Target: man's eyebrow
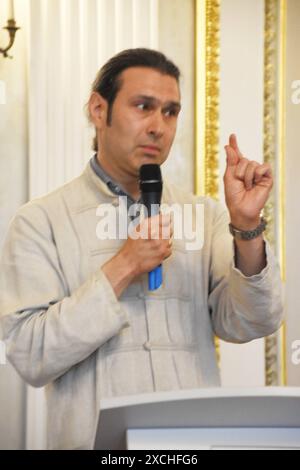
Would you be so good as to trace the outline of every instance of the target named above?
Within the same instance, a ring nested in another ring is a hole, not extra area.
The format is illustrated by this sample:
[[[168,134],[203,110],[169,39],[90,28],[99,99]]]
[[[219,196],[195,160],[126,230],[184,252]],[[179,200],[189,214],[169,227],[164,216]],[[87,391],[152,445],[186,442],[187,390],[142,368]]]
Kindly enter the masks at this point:
[[[159,104],[162,102],[153,96],[147,95],[137,95],[133,97],[132,100],[142,100],[153,103]],[[175,107],[179,109],[181,109],[181,103],[177,101],[169,101],[163,106],[166,107]]]

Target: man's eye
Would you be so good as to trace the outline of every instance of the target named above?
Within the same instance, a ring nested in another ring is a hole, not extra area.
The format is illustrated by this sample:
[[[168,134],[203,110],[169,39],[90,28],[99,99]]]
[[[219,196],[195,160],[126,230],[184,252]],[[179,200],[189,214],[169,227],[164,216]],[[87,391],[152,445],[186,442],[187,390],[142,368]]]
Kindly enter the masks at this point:
[[[178,115],[178,111],[174,109],[167,109],[164,114],[169,117],[177,116]]]
[[[143,110],[149,110],[150,108],[150,106],[148,104],[144,103],[140,103],[136,105],[138,109]]]

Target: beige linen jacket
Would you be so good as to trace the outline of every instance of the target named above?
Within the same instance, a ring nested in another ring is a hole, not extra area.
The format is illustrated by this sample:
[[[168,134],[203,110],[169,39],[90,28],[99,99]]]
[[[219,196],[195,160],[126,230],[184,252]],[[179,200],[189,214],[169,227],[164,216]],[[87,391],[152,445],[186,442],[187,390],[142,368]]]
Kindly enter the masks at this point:
[[[232,238],[228,231],[228,212],[218,203],[208,198],[197,198],[165,183],[162,202],[172,204],[203,203],[205,208],[204,248],[196,251],[187,251],[183,240],[175,240],[173,254],[163,265],[164,286],[153,292],[148,292],[147,275],[142,276],[128,287],[118,301],[110,284],[100,267],[119,250],[125,240],[99,240],[96,236],[97,217],[96,210],[100,204],[107,203],[118,207],[118,199],[96,175],[88,164],[82,175],[48,195],[30,202],[21,208],[11,223],[2,254],[0,278],[0,307],[1,321],[8,358],[25,381],[37,387],[46,385],[48,413],[48,449],[87,448],[91,446],[96,421],[102,398],[133,394],[220,385],[214,343],[214,334],[227,341],[242,343],[273,333],[280,325],[282,318],[282,306],[280,272],[275,259],[267,244],[267,265],[260,274],[247,278],[234,266]]]

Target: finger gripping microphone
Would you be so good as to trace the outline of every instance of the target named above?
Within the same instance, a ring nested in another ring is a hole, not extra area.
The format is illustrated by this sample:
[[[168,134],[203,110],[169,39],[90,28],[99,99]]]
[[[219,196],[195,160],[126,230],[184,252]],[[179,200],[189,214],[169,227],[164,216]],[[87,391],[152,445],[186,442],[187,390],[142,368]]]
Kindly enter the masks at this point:
[[[140,188],[142,197],[142,201],[143,205],[147,208],[148,218],[159,214],[159,209],[161,201],[163,183],[162,182],[162,177],[161,173],[160,166],[156,164],[146,164],[141,166],[140,171]],[[160,265],[148,274],[148,288],[152,291],[157,289],[161,286],[162,282],[162,266]]]

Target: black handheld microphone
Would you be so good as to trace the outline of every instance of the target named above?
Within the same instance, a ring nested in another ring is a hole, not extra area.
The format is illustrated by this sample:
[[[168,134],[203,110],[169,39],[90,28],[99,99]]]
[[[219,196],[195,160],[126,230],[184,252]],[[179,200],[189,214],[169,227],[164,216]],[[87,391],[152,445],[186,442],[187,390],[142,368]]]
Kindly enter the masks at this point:
[[[159,165],[155,164],[146,164],[141,166],[140,171],[140,188],[142,197],[142,201],[143,205],[147,208],[148,218],[159,214],[159,207],[161,202],[162,190],[163,185],[161,171]],[[149,290],[155,290],[161,286],[162,282],[162,266],[160,265],[148,274],[148,286]]]

